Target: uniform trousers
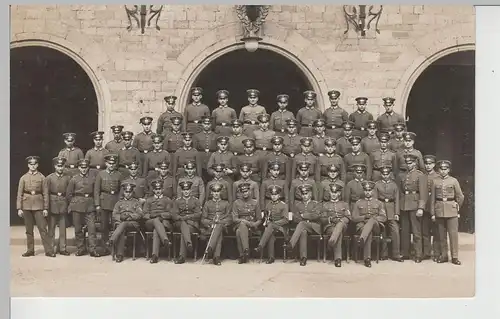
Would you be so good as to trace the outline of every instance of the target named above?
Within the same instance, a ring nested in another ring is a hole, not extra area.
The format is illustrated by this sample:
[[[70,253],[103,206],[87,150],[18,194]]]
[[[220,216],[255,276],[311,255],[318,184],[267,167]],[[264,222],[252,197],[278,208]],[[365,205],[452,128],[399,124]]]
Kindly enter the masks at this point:
[[[116,255],[122,256],[124,255],[125,245],[128,231],[135,231],[139,230],[140,224],[136,221],[121,221],[117,226],[112,235],[110,239],[113,243],[116,243]]]
[[[448,257],[447,236],[448,235],[450,243],[451,257],[454,258],[458,258],[458,223],[458,217],[436,217],[436,222],[438,226],[439,232],[439,240],[441,248],[441,255],[444,259]]]
[[[268,253],[268,258],[274,258],[275,256],[275,239],[276,241],[275,233],[280,232],[283,234],[285,242],[288,240],[288,236],[286,231],[283,226],[279,226],[272,222],[266,226],[262,236],[260,240],[259,245],[261,247],[265,247],[267,243]]]
[[[360,237],[364,240],[363,255],[363,259],[371,258],[371,252],[373,233],[380,233],[380,227],[378,222],[375,218],[371,218],[367,220],[356,224],[356,229],[358,233],[361,232]]]
[[[422,219],[422,229],[423,251],[423,256],[431,256],[431,245],[432,247],[434,257],[438,257],[441,256],[441,242],[439,238],[439,228],[437,222],[432,222],[431,216],[429,212],[424,212]],[[448,252],[448,244],[446,239],[443,242],[445,246],[444,252]],[[433,236],[432,246],[431,244],[431,235]]]
[[[55,252],[57,250],[57,246],[59,246],[59,251],[66,251],[67,244],[66,225],[66,214],[62,213],[63,214],[49,214],[49,219],[48,232],[51,239],[51,244]],[[55,237],[55,231],[57,224],[59,227],[59,245],[57,245]]]
[[[403,256],[408,257],[410,256],[410,251],[411,233],[413,233],[413,243],[415,251],[415,257],[420,258],[422,257],[422,224],[420,218],[416,216],[416,210],[409,211],[401,211],[400,215],[401,225],[401,252]]]
[[[347,228],[347,225],[340,221],[336,222],[337,223],[327,225],[324,230],[324,234],[329,237],[328,244],[333,246],[334,258],[335,260],[342,259],[342,250],[343,234]]]
[[[251,231],[247,225],[242,222],[240,222],[235,231],[236,235],[237,246],[239,253],[240,256],[242,256],[244,251],[247,250],[248,252],[249,248],[249,237],[251,233]]]
[[[187,223],[187,221],[178,221],[175,225],[178,230],[179,230],[181,234],[180,238],[180,242],[179,257],[181,257],[185,258],[187,253],[187,248],[188,244],[192,244],[191,239],[192,234],[198,231],[196,227],[192,225]]]
[[[26,233],[27,239],[27,252],[34,252],[34,225],[36,224],[41,238],[45,253],[49,253],[53,252],[51,240],[51,237],[49,236],[47,224],[46,220],[41,210],[23,210],[23,216],[25,224]]]
[[[392,257],[392,258],[396,258],[400,256],[400,231],[399,222],[395,220],[387,220],[386,224],[388,231],[388,237],[389,235],[391,239]],[[382,248],[381,256],[384,257],[388,257],[388,246],[386,241],[382,241]]]
[[[101,238],[104,243],[106,243],[109,238],[110,226],[111,221],[110,220],[110,216],[112,215],[112,211],[110,210],[101,209],[99,217],[99,219],[101,226]]]
[[[300,240],[299,249],[300,258],[307,258],[307,240],[308,234],[315,234],[316,232],[313,228],[314,223],[303,221],[302,221],[298,223],[298,224],[290,240],[291,247],[295,247],[296,243]]]
[[[96,247],[97,238],[96,233],[96,213],[94,212],[85,213],[81,212],[73,212],[73,219],[75,231],[75,235],[77,250],[82,252],[86,250],[84,242],[83,224],[87,225],[89,244],[89,249],[91,252],[95,251]]]
[[[161,243],[165,244],[169,243],[167,232],[172,230],[172,226],[170,222],[166,220],[161,221],[159,217],[157,217],[152,219],[146,220],[144,224],[146,231],[152,231],[153,233],[152,251],[152,255],[159,256],[160,245]]]
[[[208,240],[207,247],[211,247],[210,248],[213,252],[213,257],[215,257],[219,258],[221,254],[221,250],[222,246],[223,238],[224,225],[220,224],[216,224],[214,228],[206,228],[202,229],[202,231],[203,235],[208,236],[207,239]]]

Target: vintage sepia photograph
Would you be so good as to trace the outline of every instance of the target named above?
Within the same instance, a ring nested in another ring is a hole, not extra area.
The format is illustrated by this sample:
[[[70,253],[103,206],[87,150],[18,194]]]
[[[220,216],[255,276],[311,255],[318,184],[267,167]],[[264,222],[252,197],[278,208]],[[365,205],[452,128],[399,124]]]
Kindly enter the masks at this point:
[[[451,298],[475,296],[476,249],[475,236],[475,9],[473,5],[213,5],[83,5],[10,5],[10,292],[12,297],[233,297],[308,298]]]

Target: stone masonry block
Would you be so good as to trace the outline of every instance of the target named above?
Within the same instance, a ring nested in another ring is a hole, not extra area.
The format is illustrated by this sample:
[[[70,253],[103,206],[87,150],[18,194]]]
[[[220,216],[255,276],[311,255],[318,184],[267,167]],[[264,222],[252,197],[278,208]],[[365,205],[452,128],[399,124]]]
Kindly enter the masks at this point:
[[[196,17],[198,21],[202,20],[205,21],[216,21],[216,15],[215,11],[196,11]]]
[[[419,19],[420,15],[411,13],[404,13],[403,12],[402,17],[403,24],[417,24],[419,23]]]
[[[280,11],[285,12],[297,12],[297,6],[293,5],[283,5],[281,6],[282,10]]]
[[[380,53],[374,52],[360,52],[361,54],[361,61],[364,62],[378,62],[380,57]]]
[[[291,16],[291,22],[292,22],[298,23],[303,22],[301,23],[306,22],[306,16],[305,12],[293,12]]]
[[[321,12],[317,12],[311,11],[309,12],[305,12],[305,18],[307,22],[322,22],[323,20],[323,13]]]
[[[424,13],[424,5],[414,5],[413,8],[413,13],[415,14],[419,14],[419,15]]]
[[[144,68],[144,60],[142,59],[127,59],[125,62],[125,70],[137,70],[135,71],[143,70]]]
[[[76,15],[77,19],[84,20],[88,20],[95,19],[95,11],[85,10],[80,10],[76,12]]]
[[[388,14],[387,17],[388,25],[403,24],[403,18],[401,14]]]
[[[113,104],[112,102],[111,107],[113,112],[127,112],[127,102],[125,101],[113,101]]]
[[[127,81],[126,84],[126,90],[139,90],[143,88],[142,83],[144,82],[134,81]]]

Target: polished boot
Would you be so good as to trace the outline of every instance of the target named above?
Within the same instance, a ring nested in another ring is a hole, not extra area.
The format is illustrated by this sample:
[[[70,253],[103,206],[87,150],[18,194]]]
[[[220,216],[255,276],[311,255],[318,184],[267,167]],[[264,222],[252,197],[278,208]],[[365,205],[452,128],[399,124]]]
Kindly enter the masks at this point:
[[[341,267],[341,259],[336,259],[334,262],[335,267],[339,267],[337,268]]]
[[[154,255],[153,254],[150,260],[150,262],[151,264],[158,263],[158,256]]]
[[[266,261],[266,264],[271,264],[275,262],[275,258],[271,257]]]
[[[176,264],[181,264],[185,263],[185,258],[182,256],[178,257],[174,262]]]
[[[461,265],[461,263],[458,258],[452,258],[452,264],[457,265]]]
[[[121,263],[124,259],[124,256],[122,255],[117,255],[116,257],[116,261],[117,263]]]
[[[64,256],[68,256],[71,254],[67,251],[60,251],[59,254]]]
[[[28,257],[35,256],[35,255],[34,251],[27,251],[21,255],[23,256],[21,257]]]
[[[214,257],[213,260],[213,264],[218,266],[222,265],[221,264],[219,257]]]
[[[46,255],[44,256],[51,257],[56,257],[56,254],[53,252],[48,252],[44,254]]]
[[[364,260],[364,263],[366,267],[371,268],[372,264],[371,265],[371,260],[372,259],[368,258]]]
[[[300,266],[306,266],[307,262],[307,258],[303,257],[300,259]]]

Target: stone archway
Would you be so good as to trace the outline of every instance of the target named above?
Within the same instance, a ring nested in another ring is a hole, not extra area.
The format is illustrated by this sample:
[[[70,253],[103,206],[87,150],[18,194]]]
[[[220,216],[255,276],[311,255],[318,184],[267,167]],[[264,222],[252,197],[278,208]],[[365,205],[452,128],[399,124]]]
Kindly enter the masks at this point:
[[[233,35],[241,31],[236,31],[239,26],[236,22],[215,29],[200,37],[184,50],[177,60],[177,66],[183,66],[184,70],[177,84],[175,91],[179,98],[176,109],[182,113],[189,100],[190,89],[205,67],[223,55],[230,52],[244,49],[244,44],[239,41],[240,35]],[[273,30],[272,36],[264,36],[259,45],[260,48],[274,52],[288,59],[297,66],[307,79],[311,86],[318,94],[317,103],[320,109],[324,111],[326,96],[328,90],[326,82],[319,68],[329,61],[322,52],[313,43],[296,32],[280,32],[286,30],[278,25],[269,23],[269,28]]]

